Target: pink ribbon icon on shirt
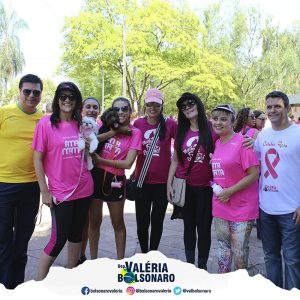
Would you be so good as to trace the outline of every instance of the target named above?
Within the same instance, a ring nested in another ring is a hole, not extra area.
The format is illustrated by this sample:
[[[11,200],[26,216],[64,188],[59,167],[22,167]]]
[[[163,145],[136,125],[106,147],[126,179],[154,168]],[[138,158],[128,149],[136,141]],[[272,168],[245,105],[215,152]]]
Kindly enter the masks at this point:
[[[268,169],[264,174],[265,178],[267,178],[270,174],[275,180],[278,176],[278,175],[275,170],[275,168],[279,162],[280,160],[280,158],[278,153],[275,148],[271,148],[266,152],[265,157],[265,159],[266,165]],[[272,163],[270,162],[269,157],[271,155],[275,155],[275,157]]]

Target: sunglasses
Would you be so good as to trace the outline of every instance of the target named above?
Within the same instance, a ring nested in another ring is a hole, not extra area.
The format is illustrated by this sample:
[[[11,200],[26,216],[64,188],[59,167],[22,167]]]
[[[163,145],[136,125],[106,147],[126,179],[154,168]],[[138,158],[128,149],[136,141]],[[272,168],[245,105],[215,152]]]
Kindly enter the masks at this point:
[[[120,107],[113,107],[114,111],[118,112],[117,113],[121,111],[122,112],[128,112],[129,110],[129,106],[124,106]]]
[[[66,101],[68,98],[70,101],[74,101],[76,100],[76,96],[72,94],[66,95],[68,94],[61,94],[59,97],[60,100],[62,101]]]
[[[144,104],[146,105],[144,106],[149,107],[160,108],[162,105],[158,103],[154,102],[149,102]]]
[[[250,115],[247,117],[253,120],[257,119],[256,118],[255,115]]]
[[[187,100],[186,102],[182,103],[181,107],[180,105],[180,110],[184,111],[194,106],[196,103],[194,100]]]
[[[27,97],[32,93],[34,97],[39,97],[41,95],[41,91],[39,90],[23,89],[22,94],[23,92],[23,95]]]

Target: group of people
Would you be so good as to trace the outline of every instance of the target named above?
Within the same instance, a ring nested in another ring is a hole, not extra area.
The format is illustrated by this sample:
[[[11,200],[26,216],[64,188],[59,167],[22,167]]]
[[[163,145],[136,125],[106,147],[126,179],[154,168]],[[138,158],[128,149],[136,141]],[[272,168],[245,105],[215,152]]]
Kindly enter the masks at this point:
[[[207,118],[204,105],[197,95],[187,92],[181,95],[176,103],[178,110],[178,123],[164,115],[164,94],[158,89],[152,88],[147,91],[144,98],[144,108],[145,116],[138,118],[131,124],[132,107],[129,100],[123,96],[114,99],[111,106],[118,115],[120,127],[97,135],[98,140],[105,145],[92,154],[94,167],[90,172],[87,167],[85,156],[88,149],[80,150],[78,144],[82,118],[86,116],[98,121],[100,106],[97,99],[89,97],[84,100],[78,87],[73,82],[63,82],[58,85],[52,103],[52,112],[44,116],[36,109],[41,99],[43,87],[42,81],[35,75],[29,74],[22,77],[19,84],[20,96],[18,103],[0,108],[0,143],[6,147],[0,147],[0,283],[11,289],[24,281],[28,242],[33,232],[41,194],[42,203],[51,209],[52,227],[49,241],[45,247],[38,265],[37,281],[46,277],[53,262],[68,241],[68,255],[66,267],[71,269],[86,260],[86,247],[89,240],[91,259],[97,259],[103,203],[107,203],[115,236],[117,259],[124,259],[126,246],[126,230],[123,214],[126,191],[125,169],[130,169],[136,160],[134,176],[139,178],[145,164],[149,164],[142,187],[142,200],[135,202],[137,230],[137,235],[142,253],[158,249],[163,230],[163,224],[168,202],[172,203],[174,192],[172,185],[175,176],[186,180],[185,204],[183,210],[184,242],[186,261],[192,264],[196,263],[196,244],[198,249],[197,266],[206,270],[211,244],[211,227],[213,219],[217,237],[219,273],[224,273],[248,267],[249,239],[255,220],[259,219],[261,236],[265,258],[267,277],[280,287],[288,289],[295,287],[300,289],[300,196],[299,174],[300,152],[300,128],[288,120],[289,100],[283,92],[275,91],[266,96],[266,113],[245,108],[241,109],[237,115],[230,104],[218,104],[211,112],[211,119]],[[273,127],[262,130],[267,115]],[[285,281],[283,277],[281,249],[283,253],[285,268]],[[213,192],[212,183],[220,186],[219,192]],[[173,156],[170,148],[175,139]],[[149,150],[153,155],[147,157]]]

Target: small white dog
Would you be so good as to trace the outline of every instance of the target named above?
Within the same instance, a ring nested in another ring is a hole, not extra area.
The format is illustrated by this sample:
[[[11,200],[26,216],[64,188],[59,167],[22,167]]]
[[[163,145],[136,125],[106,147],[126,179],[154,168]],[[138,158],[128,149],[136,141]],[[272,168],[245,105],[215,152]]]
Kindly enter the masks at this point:
[[[80,129],[78,145],[79,149],[82,150],[85,148],[85,145],[87,138],[90,142],[89,149],[89,153],[93,153],[97,148],[99,142],[97,138],[98,128],[98,127],[94,119],[89,117],[83,117],[82,122]],[[88,154],[87,159],[88,168],[90,171],[93,167],[92,157]]]

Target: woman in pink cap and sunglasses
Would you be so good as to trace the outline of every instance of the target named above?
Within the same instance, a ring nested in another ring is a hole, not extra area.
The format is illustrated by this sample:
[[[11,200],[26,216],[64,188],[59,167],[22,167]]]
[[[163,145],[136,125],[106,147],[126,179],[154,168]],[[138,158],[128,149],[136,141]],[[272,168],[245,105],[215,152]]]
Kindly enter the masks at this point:
[[[142,130],[142,152],[139,153],[137,160],[135,175],[138,178],[145,160],[147,153],[154,138],[157,129],[160,124],[159,137],[155,144],[149,167],[143,185],[143,196],[141,201],[135,201],[136,211],[137,233],[142,253],[146,253],[151,250],[157,250],[159,245],[163,230],[163,223],[168,202],[166,197],[167,193],[166,187],[169,167],[171,160],[171,141],[175,138],[177,127],[176,122],[170,118],[164,118],[163,111],[164,97],[161,91],[155,88],[150,88],[145,95],[145,116],[138,119],[134,122],[133,126]],[[148,231],[151,223],[150,239]]]

